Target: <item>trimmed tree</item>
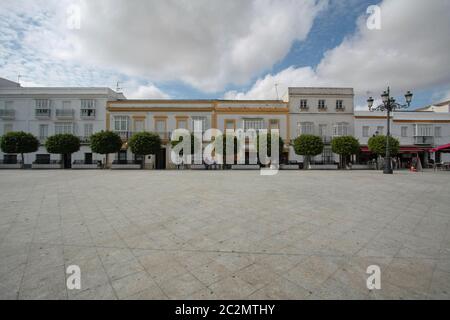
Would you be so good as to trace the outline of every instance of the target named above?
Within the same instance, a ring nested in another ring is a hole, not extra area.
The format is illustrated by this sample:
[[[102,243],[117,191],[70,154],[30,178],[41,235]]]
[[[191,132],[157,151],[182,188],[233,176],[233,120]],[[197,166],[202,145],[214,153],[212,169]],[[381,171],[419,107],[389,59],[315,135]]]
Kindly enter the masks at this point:
[[[54,154],[61,154],[62,160],[67,156],[80,150],[81,143],[79,138],[72,134],[57,134],[49,137],[46,141],[45,146],[48,152]]]
[[[386,151],[386,147],[387,137],[384,135],[378,135],[371,137],[368,141],[368,147],[371,152],[375,154],[380,156],[385,157]],[[399,140],[391,136],[389,138],[389,145],[390,155],[393,156],[397,155],[399,151],[400,147],[400,145]]]
[[[106,159],[105,161],[104,168],[106,168],[108,161],[109,154],[118,152],[122,149],[123,141],[117,133],[110,131],[102,131],[92,135],[90,138],[90,146],[92,151],[99,154],[105,155]]]
[[[135,134],[129,139],[128,144],[131,150],[134,154],[142,156],[142,162],[141,167],[144,168],[145,158],[146,155],[155,154],[161,149],[161,144],[162,144],[160,136],[158,134],[150,132],[140,132]]]
[[[307,134],[303,134],[298,137],[294,140],[294,149],[296,154],[304,156],[304,169],[307,169],[309,167],[310,159],[311,157],[316,156],[322,153],[324,145],[321,137]]]
[[[10,132],[1,137],[0,146],[1,149],[4,153],[21,154],[22,164],[23,166],[24,162],[24,154],[29,153],[36,152],[39,147],[39,140],[32,134],[21,131],[19,132]]]
[[[345,167],[344,159],[347,157],[358,153],[360,149],[360,145],[358,140],[355,137],[351,136],[339,136],[341,137],[337,137],[333,138],[331,142],[332,152],[338,154],[340,157],[340,167],[343,168]]]
[[[268,132],[267,135],[267,156],[271,157],[272,156],[272,152],[271,147],[272,146],[271,141],[272,136],[270,132]],[[278,152],[279,158],[279,164],[281,161],[282,155],[284,147],[284,142],[282,138],[278,135],[275,135],[278,137],[279,143],[279,148]],[[257,148],[258,156],[259,158],[260,144],[260,136],[262,139],[263,135],[264,134],[258,134],[257,139]]]

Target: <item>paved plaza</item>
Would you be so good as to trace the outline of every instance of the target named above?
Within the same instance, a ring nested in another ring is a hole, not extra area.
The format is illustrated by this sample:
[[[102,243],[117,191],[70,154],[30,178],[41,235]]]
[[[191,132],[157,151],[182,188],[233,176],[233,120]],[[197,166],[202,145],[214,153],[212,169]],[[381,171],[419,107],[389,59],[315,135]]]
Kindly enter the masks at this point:
[[[0,299],[383,299],[450,299],[450,172],[402,173],[387,176],[373,171],[348,172],[334,171],[284,171],[275,176],[260,176],[258,171],[62,171],[4,171],[0,172]],[[69,290],[66,286],[66,267],[77,264],[81,271],[81,290]],[[370,291],[366,287],[367,269],[372,264],[381,268],[381,289]]]

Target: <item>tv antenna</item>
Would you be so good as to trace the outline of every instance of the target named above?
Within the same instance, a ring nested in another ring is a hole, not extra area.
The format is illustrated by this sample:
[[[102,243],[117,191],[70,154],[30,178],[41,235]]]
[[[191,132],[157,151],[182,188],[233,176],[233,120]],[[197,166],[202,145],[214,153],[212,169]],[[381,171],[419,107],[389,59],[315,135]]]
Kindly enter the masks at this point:
[[[123,88],[120,87],[120,83],[121,82],[117,81],[116,86],[116,92],[118,92],[122,90]]]
[[[274,84],[277,97],[277,100],[279,100],[278,88],[279,84],[280,83],[276,83]]]
[[[22,76],[20,73],[17,75],[17,82],[20,86],[20,80]]]

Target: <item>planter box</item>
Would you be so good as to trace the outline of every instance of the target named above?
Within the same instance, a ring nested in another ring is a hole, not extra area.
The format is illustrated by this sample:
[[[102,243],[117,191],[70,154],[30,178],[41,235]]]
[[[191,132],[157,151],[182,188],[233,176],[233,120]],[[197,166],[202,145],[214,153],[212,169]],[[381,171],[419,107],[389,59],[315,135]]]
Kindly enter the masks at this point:
[[[32,164],[32,169],[62,169],[62,164]]]
[[[21,169],[21,164],[19,163],[15,164],[0,164],[0,169]]]
[[[289,164],[291,165],[285,164],[281,164],[280,167],[281,170],[299,170],[299,165]]]
[[[206,166],[203,164],[192,164],[191,166],[190,164],[190,169],[193,170],[206,170]]]
[[[141,165],[137,164],[112,164],[111,167],[111,169],[128,170],[139,170],[141,169]]]
[[[231,168],[233,170],[259,170],[260,168],[260,166],[256,164],[254,165],[241,165],[237,164],[239,165],[232,165]]]
[[[329,164],[325,165],[310,165],[310,169],[313,170],[336,170],[338,169],[338,165],[336,164]]]
[[[99,169],[99,168],[98,164],[72,164],[72,169]]]

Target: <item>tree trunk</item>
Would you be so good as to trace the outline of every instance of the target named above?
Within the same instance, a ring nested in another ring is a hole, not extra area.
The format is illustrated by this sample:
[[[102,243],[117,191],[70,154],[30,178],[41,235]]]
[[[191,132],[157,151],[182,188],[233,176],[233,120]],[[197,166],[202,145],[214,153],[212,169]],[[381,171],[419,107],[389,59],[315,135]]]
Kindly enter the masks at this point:
[[[141,169],[144,169],[145,167],[145,157],[143,154],[141,162]]]
[[[310,156],[304,156],[304,170],[308,170],[309,168],[310,158],[309,160]]]
[[[24,168],[25,163],[23,162],[25,162],[24,157],[24,153],[21,153],[21,157],[22,161],[21,168]]]
[[[103,164],[103,168],[106,169],[107,169],[108,165],[109,154],[107,153],[105,156],[105,163]]]

